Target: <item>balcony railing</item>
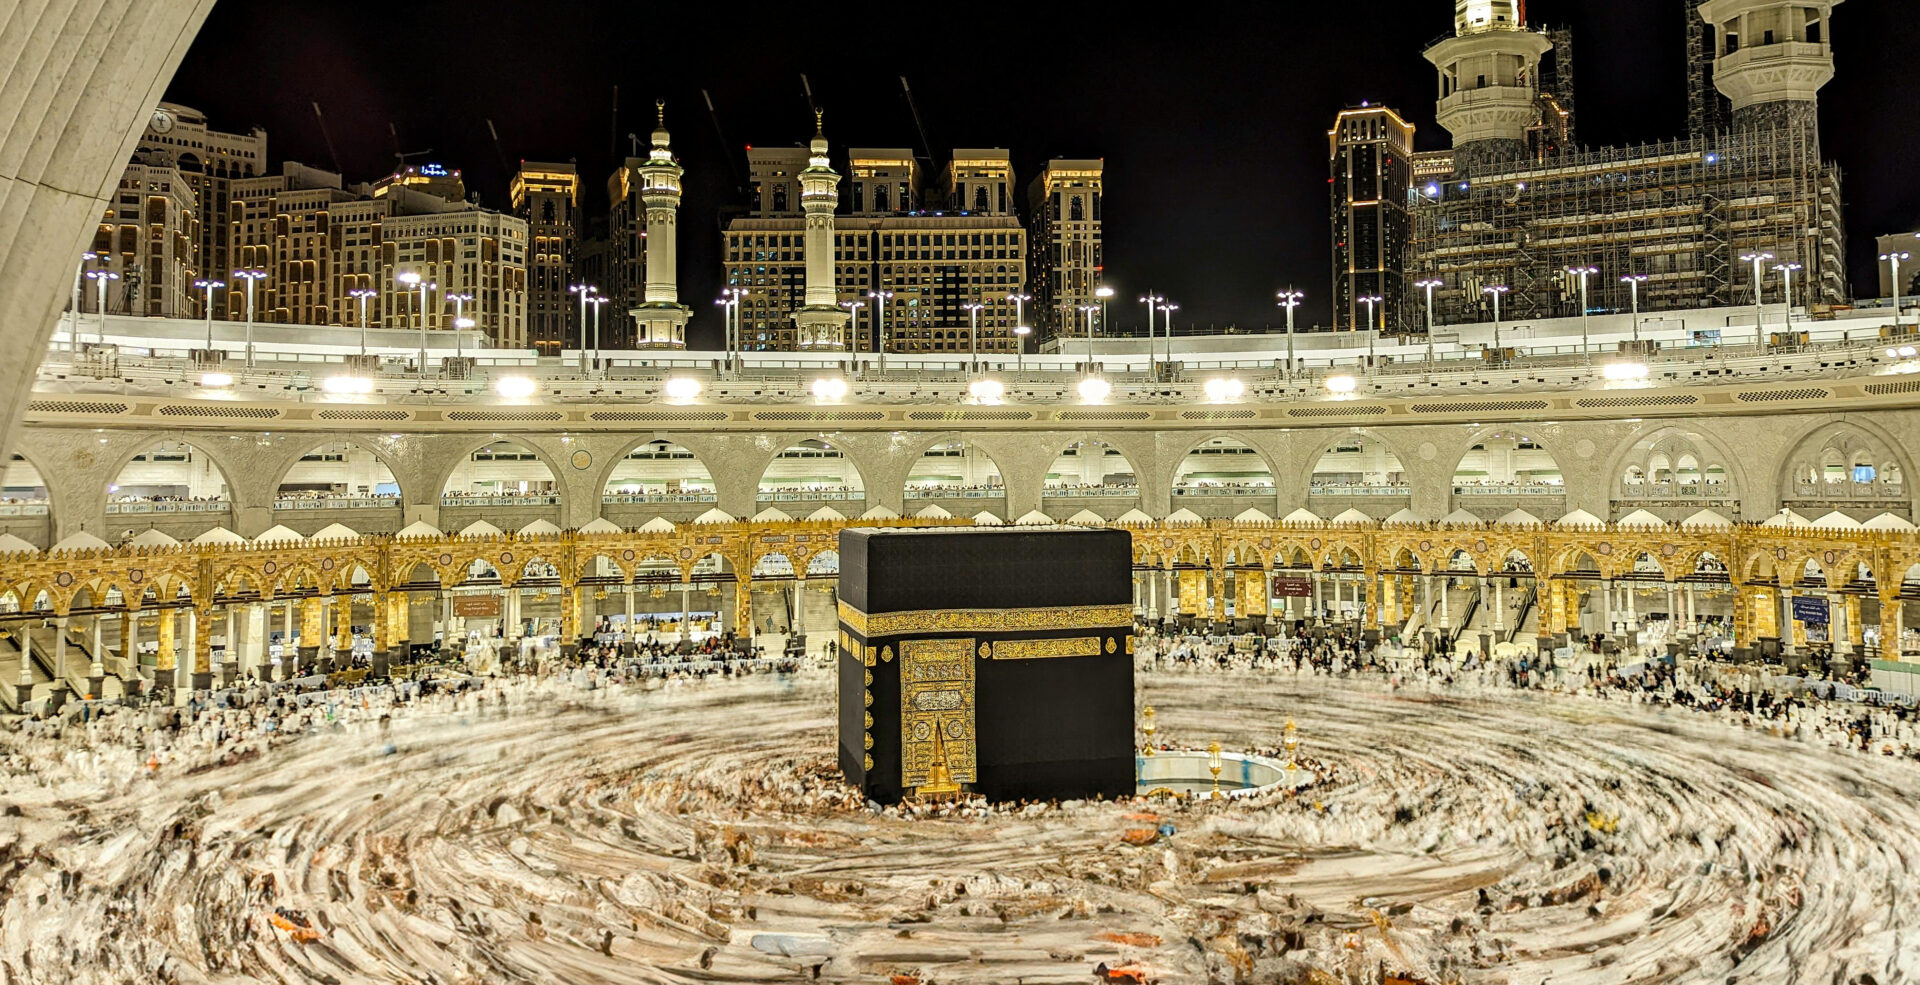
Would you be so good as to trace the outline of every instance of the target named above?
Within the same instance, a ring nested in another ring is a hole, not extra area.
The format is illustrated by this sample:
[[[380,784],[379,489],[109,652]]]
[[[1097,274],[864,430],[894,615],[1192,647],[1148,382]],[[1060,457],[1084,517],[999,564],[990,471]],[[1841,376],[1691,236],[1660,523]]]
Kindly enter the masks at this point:
[[[274,510],[317,510],[391,508],[399,505],[399,498],[383,496],[369,497],[294,497],[275,499]]]
[[[1276,490],[1273,486],[1250,485],[1191,485],[1174,487],[1171,493],[1175,496],[1209,497],[1276,496]]]
[[[1657,482],[1622,482],[1617,484],[1616,491],[1619,495],[1642,498],[1664,498],[1689,499],[1733,496],[1730,484],[1718,482],[1699,483]]]
[[[106,514],[195,514],[228,512],[232,505],[225,501],[182,501],[162,500],[158,501],[133,501],[113,502],[107,503]]]
[[[926,486],[909,486],[905,492],[905,498],[922,500],[935,499],[998,499],[1006,497],[1006,490],[1001,487],[964,487]]]
[[[49,514],[51,506],[47,503],[0,503],[0,516],[44,516]]]
[[[1455,485],[1453,489],[1454,495],[1467,496],[1534,496],[1541,497],[1564,496],[1566,491],[1564,485],[1546,484],[1491,484],[1485,485],[1471,484],[1469,485]]]
[[[1848,481],[1828,482],[1795,482],[1789,494],[1789,498],[1800,499],[1831,500],[1837,499],[1852,500],[1898,500],[1907,498],[1910,494],[1903,484],[1880,482],[1863,483]]]
[[[1046,486],[1042,493],[1043,498],[1136,498],[1141,494],[1138,485],[1103,485],[1101,486]]]
[[[602,503],[606,505],[633,504],[693,504],[717,502],[717,494],[713,492],[684,492],[678,493],[659,492],[655,493],[615,493],[603,494]]]
[[[865,499],[864,490],[828,489],[815,490],[803,489],[788,489],[766,490],[757,491],[756,502],[811,502],[824,501],[833,502],[860,501]]]
[[[525,507],[556,506],[560,504],[559,494],[526,494],[524,495],[446,495],[441,498],[441,505],[447,507]]]
[[[1311,496],[1379,496],[1384,497],[1411,496],[1412,492],[1411,487],[1402,485],[1346,483],[1333,483],[1329,484],[1313,484],[1309,491]]]

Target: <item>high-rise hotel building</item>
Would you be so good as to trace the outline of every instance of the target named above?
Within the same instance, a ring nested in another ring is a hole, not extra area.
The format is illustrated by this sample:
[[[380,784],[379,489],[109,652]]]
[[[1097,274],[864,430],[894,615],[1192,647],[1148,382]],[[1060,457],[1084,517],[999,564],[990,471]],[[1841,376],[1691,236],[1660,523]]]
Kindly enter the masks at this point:
[[[930,179],[918,159],[906,149],[854,148],[847,152],[847,177],[834,224],[833,279],[837,299],[852,312],[852,348],[864,352],[877,351],[877,330],[884,325],[888,351],[967,353],[972,345],[972,304],[980,304],[978,340],[980,352],[1013,352],[1016,303],[1008,298],[1027,288],[1027,234],[1011,211],[1013,174],[1007,150],[957,149],[937,177]],[[728,223],[724,245],[726,285],[747,290],[742,302],[743,346],[753,350],[786,350],[801,347],[792,313],[805,302],[804,220],[801,208],[801,174],[810,164],[803,148],[754,148],[749,152],[750,214]]]
[[[1412,239],[1412,219],[1408,210],[1408,189],[1412,186],[1414,126],[1386,107],[1365,106],[1341,112],[1329,136],[1333,277],[1333,328],[1337,331],[1370,329],[1390,333],[1407,332],[1416,322],[1408,271]]]
[[[1057,159],[1050,161],[1028,187],[1029,213],[1036,249],[1032,290],[1033,308],[1029,318],[1042,342],[1086,332],[1082,308],[1097,305],[1104,269],[1102,225],[1104,161],[1096,159]],[[1096,332],[1105,330],[1096,323]]]
[[[527,225],[527,335],[530,346],[543,355],[558,355],[563,349],[578,345],[577,306],[569,292],[579,235],[581,183],[574,164],[523,162],[509,185],[509,197],[515,215]]]

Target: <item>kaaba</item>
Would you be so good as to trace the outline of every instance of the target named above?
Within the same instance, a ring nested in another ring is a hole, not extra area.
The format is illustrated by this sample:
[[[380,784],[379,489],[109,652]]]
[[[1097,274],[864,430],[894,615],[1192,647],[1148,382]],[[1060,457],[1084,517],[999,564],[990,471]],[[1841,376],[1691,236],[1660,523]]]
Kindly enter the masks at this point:
[[[996,801],[1126,796],[1134,792],[1131,538],[1126,531],[1073,528],[849,528],[840,534],[838,698],[839,763],[846,779],[880,804],[974,792]]]

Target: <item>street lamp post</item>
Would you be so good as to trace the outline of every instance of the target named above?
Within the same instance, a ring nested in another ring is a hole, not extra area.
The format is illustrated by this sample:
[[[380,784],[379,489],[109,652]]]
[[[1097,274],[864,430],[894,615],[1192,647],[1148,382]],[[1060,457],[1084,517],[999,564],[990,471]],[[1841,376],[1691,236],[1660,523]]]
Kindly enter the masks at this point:
[[[1024,374],[1024,349],[1026,337],[1031,334],[1032,329],[1024,325],[1016,325],[1013,331],[1016,338],[1016,384],[1023,382]]]
[[[1493,305],[1493,347],[1496,351],[1501,349],[1501,297],[1511,289],[1506,285],[1494,285],[1482,288],[1482,292],[1491,296]]]
[[[731,287],[723,289],[722,294],[727,298],[728,310],[731,315],[729,330],[730,343],[728,348],[727,363],[729,372],[737,374],[741,368],[742,354],[744,347],[744,299],[752,293],[749,289],[742,287]],[[597,350],[598,343],[596,334],[595,346]]]
[[[597,292],[597,287],[583,282],[568,286],[568,292],[578,296],[580,302],[578,323],[580,352],[579,361],[579,369],[584,374],[587,369],[587,347],[586,343],[588,315],[587,310],[590,297]],[[729,347],[729,359],[731,353]]]
[[[409,272],[398,275],[396,279],[401,282],[417,288],[420,294],[419,309],[420,329],[419,372],[424,376],[428,370],[428,327],[427,314],[428,292],[438,286],[433,282],[427,281],[418,273]]]
[[[214,343],[214,325],[212,303],[212,295],[214,291],[225,286],[225,282],[206,279],[198,279],[193,282],[193,286],[204,291],[204,310],[207,334],[206,343],[206,349],[211,351]]]
[[[1304,293],[1290,288],[1277,294],[1279,306],[1286,309],[1287,366],[1286,377],[1290,380],[1295,358],[1294,338],[1295,326],[1295,310],[1304,297]]]
[[[1762,264],[1766,261],[1774,259],[1775,255],[1769,252],[1757,252],[1742,255],[1740,259],[1752,263],[1752,270],[1755,314],[1756,318],[1756,346],[1765,351],[1763,308],[1764,301],[1762,276]]]
[[[1638,292],[1640,285],[1646,282],[1650,279],[1648,275],[1633,274],[1621,277],[1621,282],[1626,283],[1630,288],[1633,340],[1637,343],[1639,339],[1639,322]]]
[[[885,319],[884,317],[886,302],[894,296],[894,292],[883,290],[869,292],[868,297],[875,301],[875,312],[877,369],[880,374],[885,374],[886,337]]]
[[[1900,333],[1901,321],[1901,301],[1902,287],[1899,274],[1901,262],[1911,258],[1911,254],[1907,252],[1896,252],[1881,255],[1880,260],[1891,263],[1892,271],[1892,280],[1894,323],[1894,331],[1896,335]]]
[[[368,314],[368,303],[371,298],[377,296],[378,290],[370,288],[359,288],[348,291],[349,296],[357,299],[359,303],[360,325],[361,329],[360,338],[360,353],[363,357],[367,354],[369,321]]]
[[[1435,361],[1433,292],[1438,287],[1443,286],[1443,281],[1436,278],[1430,278],[1417,282],[1414,286],[1423,289],[1425,293],[1426,321],[1426,360],[1430,368]]]
[[[461,332],[467,327],[471,327],[475,322],[464,317],[464,303],[475,299],[472,294],[464,292],[445,294],[445,299],[453,301],[457,307],[454,320],[456,345],[456,359],[464,356]]]
[[[1162,315],[1162,328],[1166,340],[1165,357],[1165,364],[1171,367],[1172,362],[1173,320],[1173,312],[1179,310],[1180,305],[1169,303],[1163,303],[1157,306]]]
[[[858,341],[859,337],[858,324],[858,310],[866,305],[866,302],[857,300],[839,301],[841,306],[847,309],[850,314],[848,354],[850,366],[854,355],[858,353]]]
[[[1772,269],[1782,274],[1785,288],[1786,314],[1786,326],[1790,333],[1792,325],[1793,303],[1793,281],[1794,273],[1802,268],[1801,264],[1789,262],[1774,266]]]
[[[87,278],[95,281],[97,288],[97,296],[99,315],[98,341],[103,345],[105,341],[107,316],[106,297],[109,282],[120,279],[121,275],[110,270],[95,270],[87,273]]]
[[[984,306],[978,303],[970,303],[962,307],[969,312],[970,320],[970,352],[969,373],[974,373],[978,371],[978,328],[979,314]]]
[[[1568,267],[1567,272],[1578,277],[1581,303],[1582,348],[1586,365],[1591,366],[1592,358],[1590,343],[1590,306],[1588,302],[1588,278],[1599,273],[1598,268],[1592,266]]]
[[[613,299],[602,295],[597,295],[590,299],[592,315],[593,366],[601,378],[606,378],[606,368],[603,363],[600,345],[601,308]]]
[[[256,282],[267,277],[265,270],[254,269],[234,270],[231,276],[237,279],[244,279],[246,286],[246,315],[245,360],[246,367],[250,369],[255,366],[254,333],[255,303],[255,288]]]
[[[1100,310],[1100,306],[1096,304],[1080,305],[1080,310],[1086,317],[1088,349],[1088,360],[1090,365],[1094,360],[1094,314]]]
[[[77,266],[73,290],[71,320],[69,335],[69,350],[77,354],[80,318],[83,303],[82,285],[86,275],[86,264],[99,258],[99,254],[89,251],[81,254],[81,263]]]
[[[1017,335],[1019,327],[1024,325],[1024,304],[1033,298],[1025,293],[1015,292],[1007,295],[1006,299],[1014,302],[1016,306],[1016,312],[1014,324]],[[1101,288],[1107,291],[1111,295],[1111,288]],[[1015,343],[1020,344],[1017,338]]]
[[[731,372],[733,353],[733,317],[732,313],[734,302],[733,298],[726,296],[727,292],[723,290],[723,296],[715,300],[714,304],[722,309],[723,319],[723,343],[724,357],[723,364],[725,372]]]
[[[1103,332],[1109,327],[1107,304],[1115,296],[1116,292],[1114,288],[1104,285],[1097,288],[1094,293],[1099,302],[1099,322],[1100,328]]]
[[[1373,315],[1375,308],[1385,298],[1380,298],[1379,294],[1372,294],[1366,298],[1353,298],[1367,306],[1367,330],[1373,333]],[[1427,318],[1427,330],[1428,338],[1432,338],[1432,319]],[[1427,345],[1427,361],[1432,361],[1432,344]],[[1428,290],[1427,295],[1428,300],[1434,296],[1433,290]],[[1428,303],[1428,312],[1432,307],[1432,303]],[[1427,284],[1426,280],[1421,280],[1421,284]]]
[[[1154,324],[1154,312],[1157,305],[1166,299],[1150,293],[1138,300],[1147,306],[1147,338],[1149,345],[1149,370],[1150,376],[1156,375],[1155,368],[1158,358],[1158,352],[1155,341]]]

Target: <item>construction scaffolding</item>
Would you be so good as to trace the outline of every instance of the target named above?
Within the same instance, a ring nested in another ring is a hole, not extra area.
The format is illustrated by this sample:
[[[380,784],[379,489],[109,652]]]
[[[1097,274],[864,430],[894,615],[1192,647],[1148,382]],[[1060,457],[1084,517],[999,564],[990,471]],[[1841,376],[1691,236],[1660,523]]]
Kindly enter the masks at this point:
[[[1500,303],[1505,321],[1579,315],[1579,280],[1566,269],[1596,267],[1601,272],[1588,280],[1588,306],[1594,313],[1629,310],[1628,274],[1648,277],[1638,288],[1642,312],[1739,304],[1753,301],[1751,268],[1742,255],[1772,253],[1764,267],[1797,262],[1796,304],[1847,302],[1838,169],[1821,162],[1817,129],[1791,126],[1776,130],[1735,133],[1634,147],[1609,148],[1502,166],[1494,171],[1417,181],[1412,189],[1414,272],[1444,281],[1434,298],[1436,323],[1490,321],[1492,300],[1482,289],[1502,284],[1511,290]],[[1769,302],[1783,298],[1779,275],[1767,269],[1764,289]]]

